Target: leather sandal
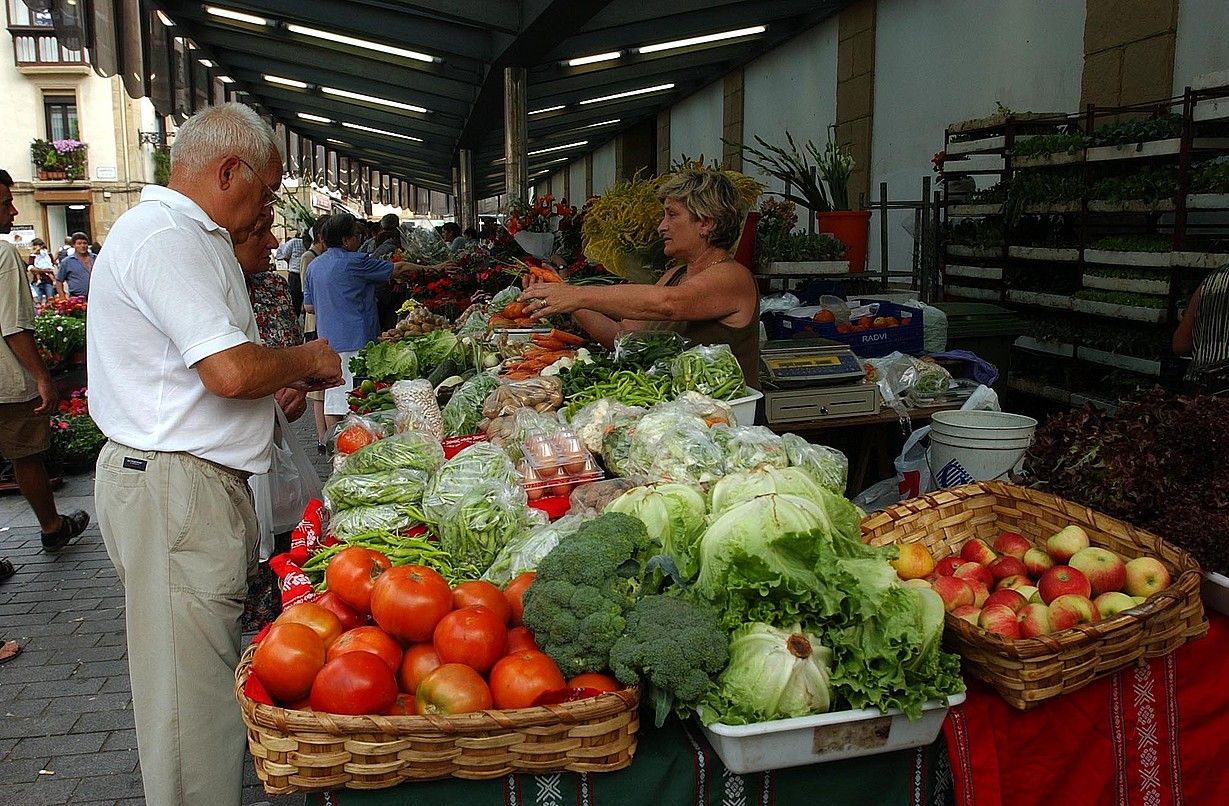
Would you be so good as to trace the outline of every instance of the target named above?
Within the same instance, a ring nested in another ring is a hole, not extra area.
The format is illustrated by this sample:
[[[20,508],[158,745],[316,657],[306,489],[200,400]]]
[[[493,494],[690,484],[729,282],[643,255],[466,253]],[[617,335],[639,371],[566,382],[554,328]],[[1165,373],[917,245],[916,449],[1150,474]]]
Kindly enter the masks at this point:
[[[61,524],[58,530],[52,534],[42,533],[42,544],[43,550],[49,553],[56,553],[77,540],[88,526],[90,519],[89,514],[81,509],[61,517]]]

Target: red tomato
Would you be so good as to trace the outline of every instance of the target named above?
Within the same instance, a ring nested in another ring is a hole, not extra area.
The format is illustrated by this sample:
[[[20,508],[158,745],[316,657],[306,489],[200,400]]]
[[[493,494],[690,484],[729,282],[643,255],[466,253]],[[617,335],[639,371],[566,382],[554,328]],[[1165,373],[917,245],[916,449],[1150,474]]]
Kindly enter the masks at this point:
[[[486,607],[496,614],[505,624],[509,623],[512,614],[510,605],[499,588],[492,583],[484,580],[473,580],[460,583],[453,590],[453,608],[458,609],[473,606],[482,606]]]
[[[505,653],[507,634],[505,625],[494,612],[485,607],[475,606],[453,611],[442,618],[434,630],[433,643],[440,658],[444,663],[462,663],[482,673],[487,672]]]
[[[624,687],[613,676],[597,673],[583,673],[573,677],[567,681],[567,688],[587,688],[605,692],[619,691]]]
[[[343,632],[366,624],[366,620],[360,614],[347,604],[333,591],[327,591],[313,602],[335,613],[341,624]]]
[[[524,592],[536,576],[535,572],[529,571],[519,575],[506,585],[503,592],[512,610],[512,626],[522,626],[523,602]]]
[[[375,441],[371,433],[366,429],[358,425],[351,425],[341,431],[337,436],[335,442],[337,452],[344,455],[352,453]]]
[[[304,624],[289,622],[274,625],[257,646],[253,660],[253,673],[274,699],[281,702],[293,702],[306,696],[312,687],[312,681],[325,663],[325,648],[322,639],[312,628]]]
[[[447,583],[439,573],[425,566],[406,565],[389,570],[377,580],[371,594],[371,611],[376,623],[389,633],[404,642],[420,642],[430,640],[435,626],[452,608],[452,593]]]
[[[339,618],[330,610],[313,602],[302,602],[289,607],[278,616],[274,623],[280,624],[293,622],[303,624],[314,630],[320,637],[326,649],[342,634],[343,628]]]
[[[529,707],[544,693],[565,687],[566,683],[562,674],[552,659],[543,653],[530,651],[511,654],[498,661],[490,672],[490,686],[495,707],[501,709]]]
[[[381,658],[367,652],[351,652],[329,660],[319,672],[311,688],[311,705],[313,710],[329,713],[354,715],[365,714],[383,714],[395,703],[398,693],[396,681],[393,673]]]
[[[536,643],[532,634],[527,628],[522,626],[511,628],[508,632],[507,641],[506,654],[511,654],[522,651],[541,651]]]
[[[432,671],[443,664],[432,643],[421,643],[412,645],[406,649],[398,673],[398,679],[401,690],[410,696],[414,696],[421,681]]]
[[[491,708],[492,702],[490,690],[478,672],[466,665],[450,662],[441,666],[427,675],[420,684],[415,698],[417,712],[422,715],[467,713]]]
[[[328,589],[336,594],[346,604],[364,616],[370,612],[370,603],[373,587],[377,578],[391,567],[389,560],[383,554],[358,546],[351,546],[341,551],[330,560],[326,568],[325,581]]]
[[[392,637],[376,626],[364,626],[345,632],[328,650],[327,657],[330,661],[345,654],[356,652],[365,652],[379,656],[395,674],[399,668],[402,656],[400,644]]]
[[[411,694],[399,693],[393,705],[384,711],[384,715],[393,716],[401,716],[416,715],[417,713],[415,700]]]

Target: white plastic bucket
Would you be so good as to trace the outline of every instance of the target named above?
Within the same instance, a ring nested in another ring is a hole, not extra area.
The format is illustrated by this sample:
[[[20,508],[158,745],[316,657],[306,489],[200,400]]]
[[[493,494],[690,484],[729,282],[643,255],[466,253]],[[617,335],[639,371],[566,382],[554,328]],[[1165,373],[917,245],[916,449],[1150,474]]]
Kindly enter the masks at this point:
[[[936,488],[943,488],[976,481],[1005,479],[1011,471],[1019,472],[1025,453],[1031,442],[1038,422],[1033,418],[1013,413],[973,410],[938,412],[931,417],[929,463]]]

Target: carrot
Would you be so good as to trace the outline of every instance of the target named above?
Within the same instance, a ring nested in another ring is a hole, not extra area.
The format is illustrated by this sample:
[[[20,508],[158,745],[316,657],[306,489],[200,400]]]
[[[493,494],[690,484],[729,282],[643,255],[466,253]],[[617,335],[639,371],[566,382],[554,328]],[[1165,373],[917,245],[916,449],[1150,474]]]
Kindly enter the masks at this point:
[[[556,329],[552,329],[548,335],[552,339],[562,342],[567,345],[579,346],[586,343],[586,339],[580,336],[564,331]]]
[[[549,351],[560,351],[566,348],[564,343],[558,340],[550,338],[539,338],[535,336],[532,342],[537,346]]]
[[[530,317],[522,317],[513,321],[517,327],[534,327],[538,325],[538,321]]]
[[[514,371],[505,373],[503,377],[508,380],[525,380],[534,377],[535,373],[530,371]]]
[[[516,323],[512,320],[497,314],[491,317],[489,321],[489,325],[494,328],[502,328],[511,327]]]
[[[529,272],[532,277],[541,281],[549,283],[563,283],[562,279],[559,274],[552,269],[536,266],[529,266]]]
[[[512,302],[505,306],[500,315],[513,320],[519,319],[524,317],[526,313],[526,307],[525,303],[517,302]]]

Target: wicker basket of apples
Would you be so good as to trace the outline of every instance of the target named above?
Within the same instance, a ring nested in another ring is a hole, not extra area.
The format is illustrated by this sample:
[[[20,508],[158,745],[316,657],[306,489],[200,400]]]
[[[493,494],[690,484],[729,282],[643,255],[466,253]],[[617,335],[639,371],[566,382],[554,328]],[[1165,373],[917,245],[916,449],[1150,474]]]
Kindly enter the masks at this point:
[[[899,544],[902,552],[894,564],[906,585],[930,586],[945,600],[945,643],[961,655],[964,670],[991,685],[1013,706],[1024,710],[1144,659],[1165,655],[1208,631],[1200,596],[1201,570],[1191,556],[1151,533],[1069,501],[1039,491],[997,482],[981,482],[912,499],[863,520],[863,539],[874,545]]]

